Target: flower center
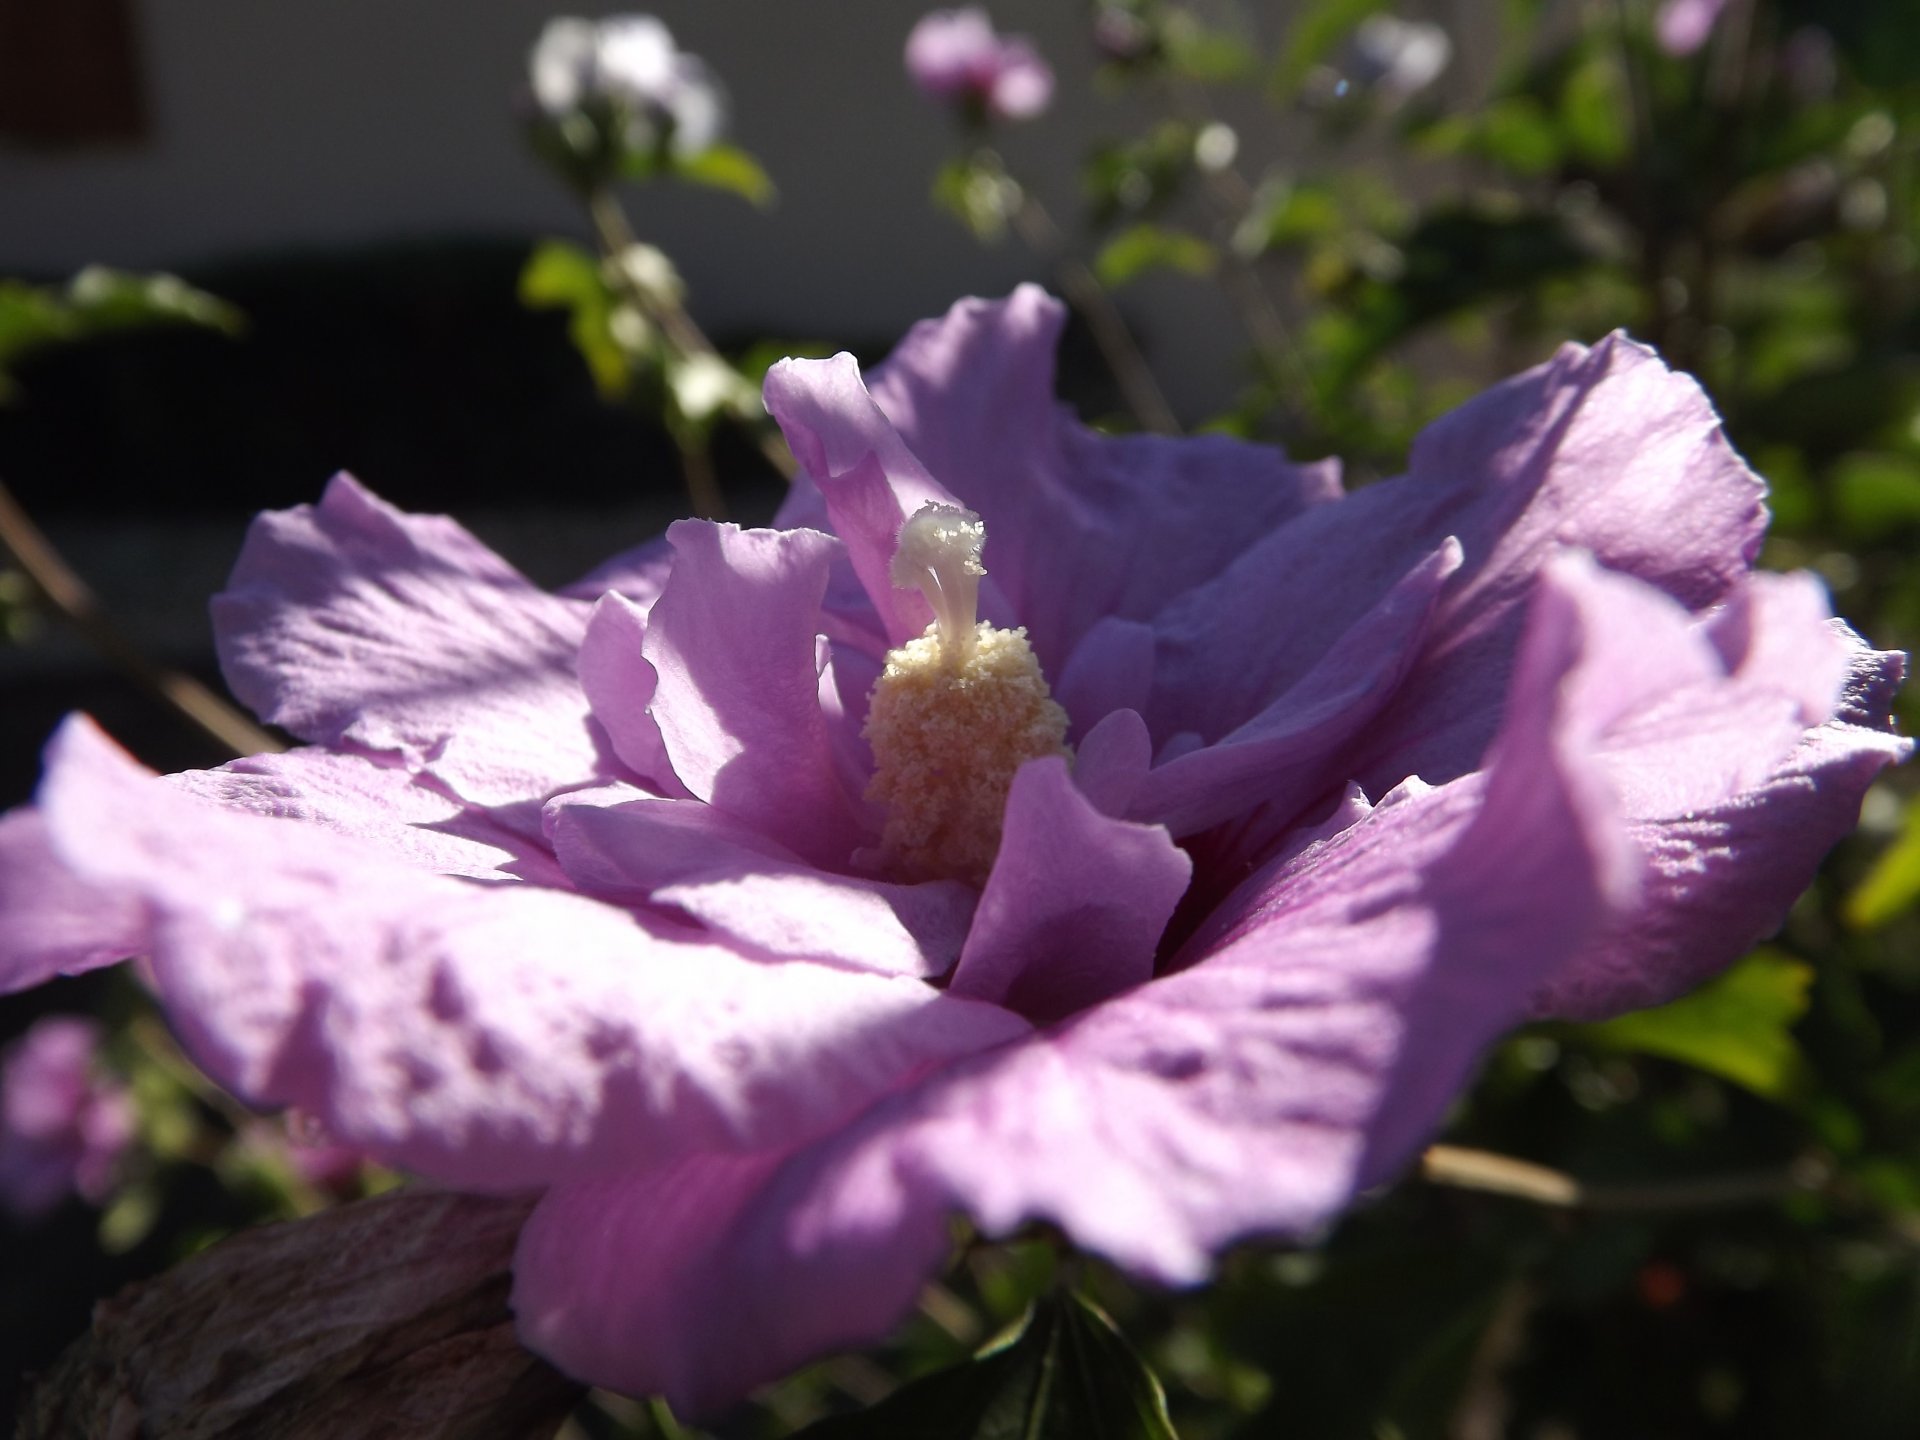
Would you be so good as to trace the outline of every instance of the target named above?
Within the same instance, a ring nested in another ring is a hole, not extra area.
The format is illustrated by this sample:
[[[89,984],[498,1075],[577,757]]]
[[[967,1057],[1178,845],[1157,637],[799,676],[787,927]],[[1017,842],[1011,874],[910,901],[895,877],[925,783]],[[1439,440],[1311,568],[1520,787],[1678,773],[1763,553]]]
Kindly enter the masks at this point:
[[[1003,630],[975,620],[985,526],[973,512],[929,503],[903,524],[890,572],[896,588],[920,588],[936,616],[924,634],[889,652],[883,673],[874,686],[864,732],[876,764],[866,796],[887,806],[879,855],[886,870],[908,880],[950,878],[983,883],[999,849],[1006,797],[1016,770],[1027,760],[1066,753],[1067,714],[1053,699],[1023,629]]]

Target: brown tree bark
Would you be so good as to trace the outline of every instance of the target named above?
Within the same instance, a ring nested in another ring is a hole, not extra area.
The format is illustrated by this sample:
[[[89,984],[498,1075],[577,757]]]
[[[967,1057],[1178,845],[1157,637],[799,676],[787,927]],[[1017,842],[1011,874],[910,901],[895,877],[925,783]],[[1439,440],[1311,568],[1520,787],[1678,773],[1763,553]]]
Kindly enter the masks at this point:
[[[530,1205],[526,1201],[404,1191],[290,1222],[241,1233],[96,1307],[93,1328],[31,1386],[18,1421],[17,1440],[452,1440],[547,1440],[561,1424],[582,1390],[517,1344],[506,1302],[513,1242]]]

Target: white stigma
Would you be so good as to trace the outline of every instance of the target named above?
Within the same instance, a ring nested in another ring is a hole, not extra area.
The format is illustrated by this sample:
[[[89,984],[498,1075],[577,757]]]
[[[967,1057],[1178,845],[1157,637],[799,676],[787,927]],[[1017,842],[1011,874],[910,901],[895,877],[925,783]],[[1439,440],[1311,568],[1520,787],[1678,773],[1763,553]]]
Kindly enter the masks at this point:
[[[919,589],[933,610],[941,644],[954,665],[962,664],[974,645],[979,581],[986,572],[980,558],[985,540],[985,527],[977,513],[929,501],[903,523],[890,569],[891,582],[899,589]]]
[[[888,810],[878,857],[884,869],[906,880],[954,878],[982,884],[998,852],[1007,793],[1017,769],[1029,759],[1066,754],[1067,715],[1051,696],[1023,629],[1003,630],[976,619],[984,525],[972,512],[929,503],[903,525],[890,573],[897,587],[921,589],[937,617],[924,634],[890,651],[871,697],[864,734],[874,754],[875,772],[866,794]]]

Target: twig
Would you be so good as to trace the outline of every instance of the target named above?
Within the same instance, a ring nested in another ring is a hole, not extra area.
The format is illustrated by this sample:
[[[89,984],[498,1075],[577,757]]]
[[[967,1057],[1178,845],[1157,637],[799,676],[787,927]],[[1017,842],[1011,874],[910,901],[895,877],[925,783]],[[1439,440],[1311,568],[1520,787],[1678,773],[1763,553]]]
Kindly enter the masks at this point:
[[[1051,267],[1070,304],[1081,314],[1131,410],[1145,428],[1163,434],[1180,434],[1180,425],[1108,291],[1087,266],[1071,254],[1058,227],[1043,206],[1023,185],[1009,219],[1030,249]]]
[[[1621,1213],[1708,1209],[1764,1203],[1820,1188],[1820,1181],[1803,1167],[1702,1177],[1676,1181],[1621,1185],[1588,1184],[1558,1170],[1487,1151],[1447,1145],[1430,1146],[1421,1158],[1420,1175],[1430,1183],[1520,1199],[1552,1208]]]
[[[668,342],[685,358],[708,358],[727,363],[685,307],[668,298],[641,292],[638,286],[629,286],[633,298],[660,327]],[[590,192],[585,199],[598,241],[607,258],[615,261],[639,242],[614,191],[603,187]],[[793,481],[798,469],[792,453],[776,430],[768,423],[748,426],[760,453],[784,480]],[[703,478],[695,473],[699,466],[680,445],[686,463],[690,497],[697,508],[721,505],[716,483],[707,498],[696,492]],[[722,518],[715,512],[708,518]],[[680,435],[673,436],[679,446]]]
[[[65,617],[98,653],[211,739],[240,756],[283,750],[284,745],[188,674],[148,661],[113,623],[94,594],[27,514],[4,484],[0,484],[0,541],[48,604]]]
[[[1201,167],[1202,192],[1216,222],[1216,240],[1224,261],[1223,283],[1258,354],[1272,372],[1283,364],[1295,371],[1296,379],[1317,409],[1321,404],[1319,381],[1282,316],[1256,266],[1235,246],[1235,232],[1250,213],[1258,192],[1233,162],[1222,165]],[[1204,97],[1173,81],[1162,91],[1168,109],[1196,131],[1221,121]]]
[[[1506,1435],[1512,1406],[1505,1379],[1525,1348],[1529,1321],[1537,1299],[1532,1283],[1524,1276],[1516,1276],[1505,1285],[1477,1342],[1449,1424],[1449,1440],[1497,1440]]]

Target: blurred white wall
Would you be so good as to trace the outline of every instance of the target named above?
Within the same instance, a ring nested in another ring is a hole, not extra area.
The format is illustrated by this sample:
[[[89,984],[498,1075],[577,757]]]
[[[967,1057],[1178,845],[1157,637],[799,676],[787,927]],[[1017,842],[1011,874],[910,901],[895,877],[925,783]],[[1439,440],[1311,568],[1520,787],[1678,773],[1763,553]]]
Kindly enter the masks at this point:
[[[153,122],[150,140],[135,149],[37,152],[0,148],[0,273],[62,273],[90,261],[153,269],[292,247],[325,247],[410,237],[580,231],[567,197],[526,155],[509,106],[531,40],[556,7],[532,0],[142,0],[139,7]],[[926,200],[930,177],[951,140],[945,118],[915,94],[900,67],[901,44],[920,8],[897,0],[654,0],[682,46],[706,57],[733,93],[735,137],[761,157],[782,188],[779,207],[764,214],[729,196],[658,186],[633,194],[637,226],[676,258],[690,281],[695,312],[714,329],[759,326],[776,333],[887,334],[969,292],[996,293],[1040,270],[1015,244],[985,252]],[[1070,214],[1075,160],[1106,119],[1082,82],[1090,66],[1080,5],[1009,0],[994,7],[1001,24],[1035,34],[1063,74],[1062,108],[1008,146]],[[1171,368],[1190,372],[1198,351]]]
[[[244,254],[450,235],[580,232],[568,199],[525,153],[509,106],[530,42],[554,9],[540,0],[138,0],[154,125],[139,148],[61,153],[0,149],[0,273],[63,273],[91,260],[138,268],[175,267]],[[777,209],[759,213],[730,196],[659,186],[633,195],[637,228],[672,253],[691,283],[694,312],[711,327],[796,335],[891,334],[965,293],[999,293],[1042,268],[1015,243],[984,251],[927,200],[930,177],[952,141],[946,118],[915,93],[900,67],[901,44],[922,6],[897,0],[650,0],[684,47],[705,57],[733,92],[735,138],[761,157],[782,189]],[[1077,165],[1092,140],[1126,127],[1123,101],[1094,94],[1084,6],[1076,0],[993,0],[996,22],[1034,35],[1063,79],[1054,113],[1009,135],[1005,152],[1065,221],[1078,214]],[[1220,407],[1235,381],[1235,321],[1211,287],[1152,276],[1123,295],[1178,406],[1190,416]],[[1257,132],[1244,137],[1256,160],[1283,141]],[[1283,7],[1249,6],[1265,23]],[[1250,101],[1254,127],[1272,125]],[[586,14],[630,7],[581,5]]]

